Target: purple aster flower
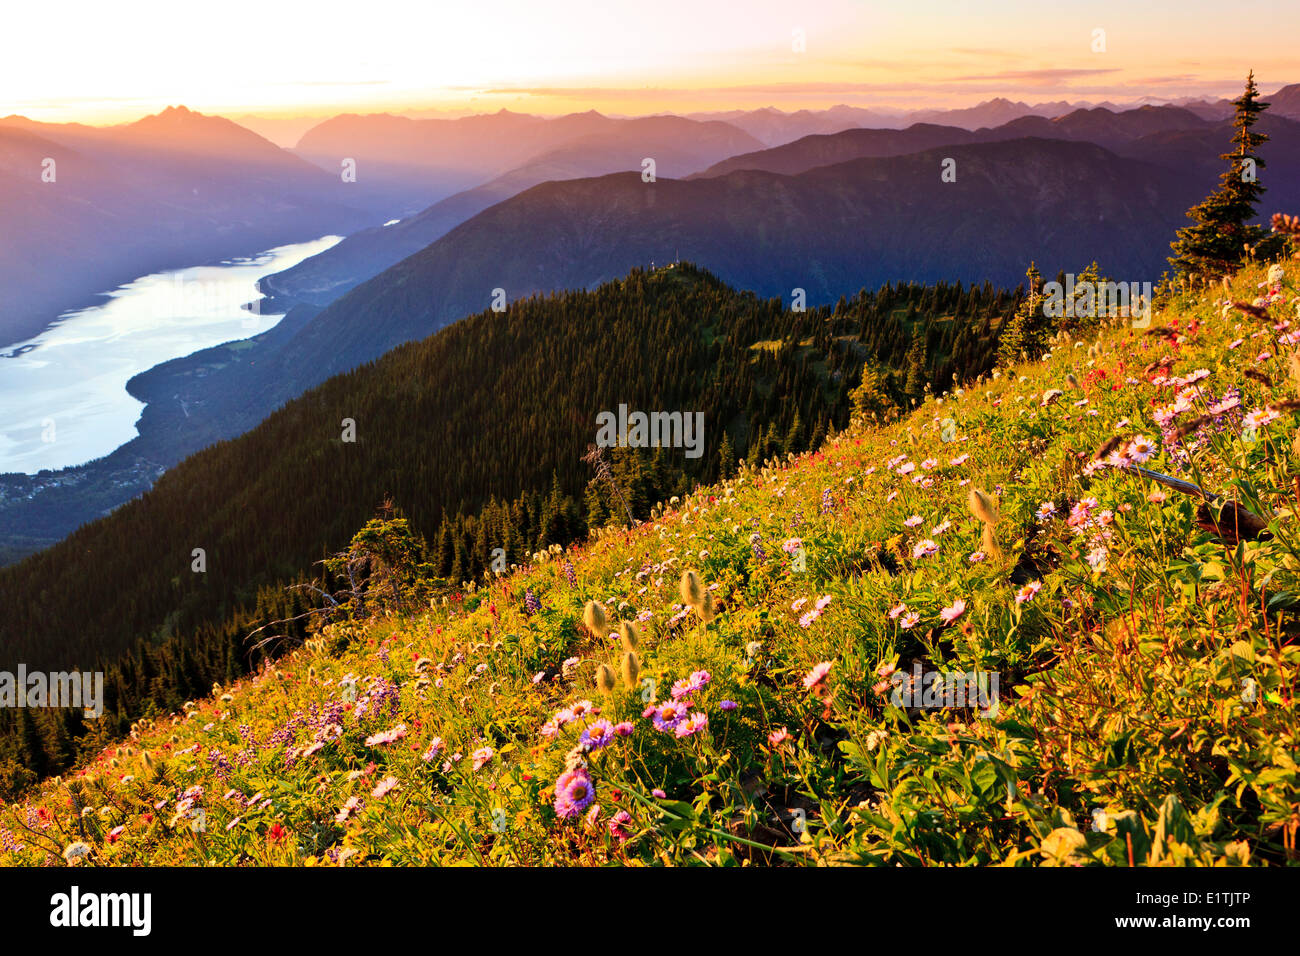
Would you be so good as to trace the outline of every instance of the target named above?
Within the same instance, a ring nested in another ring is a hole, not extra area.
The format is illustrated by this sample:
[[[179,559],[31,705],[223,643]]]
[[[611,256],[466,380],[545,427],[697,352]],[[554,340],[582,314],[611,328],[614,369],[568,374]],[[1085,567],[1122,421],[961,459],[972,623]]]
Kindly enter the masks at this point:
[[[583,731],[580,738],[580,745],[589,750],[601,749],[614,741],[615,735],[615,728],[607,719],[600,719],[588,725]]]
[[[554,810],[564,820],[580,815],[595,799],[595,785],[584,768],[576,768],[560,775],[555,784]]]
[[[675,730],[679,723],[687,717],[687,706],[677,701],[669,701],[657,708],[651,716],[656,729],[666,732]]]

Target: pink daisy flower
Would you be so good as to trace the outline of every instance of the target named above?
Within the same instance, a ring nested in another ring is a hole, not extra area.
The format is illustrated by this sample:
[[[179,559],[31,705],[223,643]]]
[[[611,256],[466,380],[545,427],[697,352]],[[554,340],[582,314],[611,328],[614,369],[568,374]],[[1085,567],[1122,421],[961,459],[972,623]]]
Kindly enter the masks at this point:
[[[913,559],[916,560],[922,557],[928,557],[937,553],[939,549],[936,543],[930,539],[924,539],[916,544],[913,549]]]
[[[786,727],[781,728],[769,734],[768,742],[771,747],[778,747],[786,743],[792,739]]]
[[[1042,586],[1041,582],[1034,581],[1025,585],[1018,591],[1015,599],[1017,604],[1022,604],[1032,599],[1040,591]]]
[[[823,685],[828,674],[833,666],[833,662],[823,661],[814,666],[805,677],[803,681],[805,689],[814,689],[819,688]]]
[[[946,623],[951,623],[961,617],[966,608],[966,602],[959,598],[950,605],[941,610],[940,615],[941,619]]]
[[[703,713],[697,712],[691,714],[676,727],[675,733],[678,738],[684,738],[692,735],[706,727],[708,723],[708,717]]]

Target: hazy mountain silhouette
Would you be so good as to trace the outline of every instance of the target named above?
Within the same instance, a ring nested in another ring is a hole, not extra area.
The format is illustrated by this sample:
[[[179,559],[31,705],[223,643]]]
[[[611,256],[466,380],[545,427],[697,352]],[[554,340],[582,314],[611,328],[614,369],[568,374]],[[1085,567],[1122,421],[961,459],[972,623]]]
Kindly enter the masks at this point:
[[[681,120],[673,116],[632,120],[608,117],[593,110],[548,119],[504,110],[495,113],[452,119],[417,119],[389,114],[343,115],[327,120],[306,132],[294,152],[329,171],[338,170],[343,159],[356,160],[358,189],[380,201],[397,202],[392,215],[407,216],[460,191],[473,188],[536,159],[543,153],[595,137],[596,148],[609,148],[622,131],[636,137],[636,124]],[[733,130],[737,145],[747,138],[743,131]],[[737,148],[751,149],[761,145],[756,139]]]
[[[680,178],[739,151],[747,151],[759,144],[753,137],[726,123],[689,120],[674,115],[602,122],[599,129],[568,140],[529,159],[521,165],[481,185],[446,198],[414,216],[391,225],[374,227],[348,237],[325,256],[317,256],[264,281],[265,292],[324,306],[348,290],[429,244],[477,213],[538,183],[600,175],[622,170],[641,170],[644,158],[654,158],[657,177]]]
[[[66,309],[87,305],[92,297],[148,272],[254,253],[272,246],[360,228],[376,214],[350,205],[345,183],[228,120],[195,113],[180,106],[126,125],[98,128],[72,124],[40,124],[21,117],[0,118],[0,207],[4,212],[4,227],[0,234],[0,288],[5,289],[5,308],[0,314],[0,346],[35,335]],[[53,181],[42,181],[45,169],[52,169]]]
[[[1171,107],[1147,107],[1118,113],[1100,108],[1074,111],[1052,120],[1041,116],[1023,116],[997,128],[971,131],[953,125],[915,124],[905,129],[848,129],[834,134],[813,134],[771,149],[729,153],[726,158],[686,178],[711,177],[743,169],[757,169],[792,175],[822,166],[860,158],[903,155],[944,145],[1006,140],[1030,136],[1091,141],[1113,149],[1153,133],[1188,128],[1207,128],[1211,124],[1189,111]],[[490,205],[537,183],[585,175],[592,175],[635,166],[623,157],[636,155],[635,149],[621,154],[615,163],[587,147],[573,150],[572,162],[555,166],[539,160],[475,189],[456,194],[398,225],[367,230],[288,270],[264,279],[263,290],[296,301],[323,305],[438,238]]]

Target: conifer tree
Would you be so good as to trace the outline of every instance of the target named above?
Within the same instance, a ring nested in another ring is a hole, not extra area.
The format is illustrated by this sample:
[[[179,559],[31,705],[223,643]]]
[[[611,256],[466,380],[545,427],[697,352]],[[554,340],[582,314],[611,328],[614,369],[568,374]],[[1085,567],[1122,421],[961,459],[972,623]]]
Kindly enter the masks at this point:
[[[729,434],[724,430],[719,449],[719,477],[725,479],[730,477],[735,467],[736,461],[736,455],[731,442]]]
[[[1258,147],[1268,140],[1268,136],[1251,130],[1268,103],[1262,103],[1251,71],[1244,93],[1235,100],[1233,150],[1220,156],[1230,167],[1221,175],[1219,188],[1203,201],[1189,210],[1187,214],[1194,224],[1178,230],[1178,239],[1170,245],[1174,253],[1168,260],[1177,274],[1202,276],[1211,280],[1229,273],[1244,259],[1248,247],[1252,248],[1268,235],[1261,225],[1248,223],[1265,188],[1257,181],[1256,170],[1264,168],[1264,162],[1257,154]]]
[[[1022,360],[1024,354],[1033,352],[1040,343],[1041,333],[1046,324],[1043,312],[1042,275],[1032,261],[1026,273],[1029,283],[1029,293],[1021,307],[1003,328],[998,353],[998,367],[1007,368]]]
[[[793,452],[797,453],[803,450],[803,425],[797,408],[796,407],[794,418],[785,436],[781,449],[783,455],[787,455]]]
[[[23,755],[23,764],[39,778],[46,776],[49,771],[50,764],[48,755],[40,729],[34,716],[30,710],[23,708],[19,710],[18,736],[22,743]]]
[[[907,395],[918,398],[922,395],[927,378],[926,371],[926,336],[924,330],[917,324],[913,329],[912,342],[907,357],[907,377],[905,387]]]

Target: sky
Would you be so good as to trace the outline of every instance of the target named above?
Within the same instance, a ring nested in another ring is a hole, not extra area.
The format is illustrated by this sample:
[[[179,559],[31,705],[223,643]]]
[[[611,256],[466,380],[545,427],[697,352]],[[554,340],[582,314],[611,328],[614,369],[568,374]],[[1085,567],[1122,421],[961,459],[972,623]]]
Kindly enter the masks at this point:
[[[59,4],[14,3],[0,11],[0,117],[14,112],[44,121],[123,122],[175,104],[222,115],[322,116],[345,112],[415,111],[453,115],[502,109],[548,115],[590,109],[622,115],[760,107],[822,108],[839,103],[903,109],[968,106],[997,95],[1032,102],[1236,95],[1252,67],[1265,93],[1299,80],[1300,1],[1291,0],[1053,0],[699,0],[317,0],[309,5],[278,0],[224,0],[219,4],[189,4],[168,0],[67,0]]]

